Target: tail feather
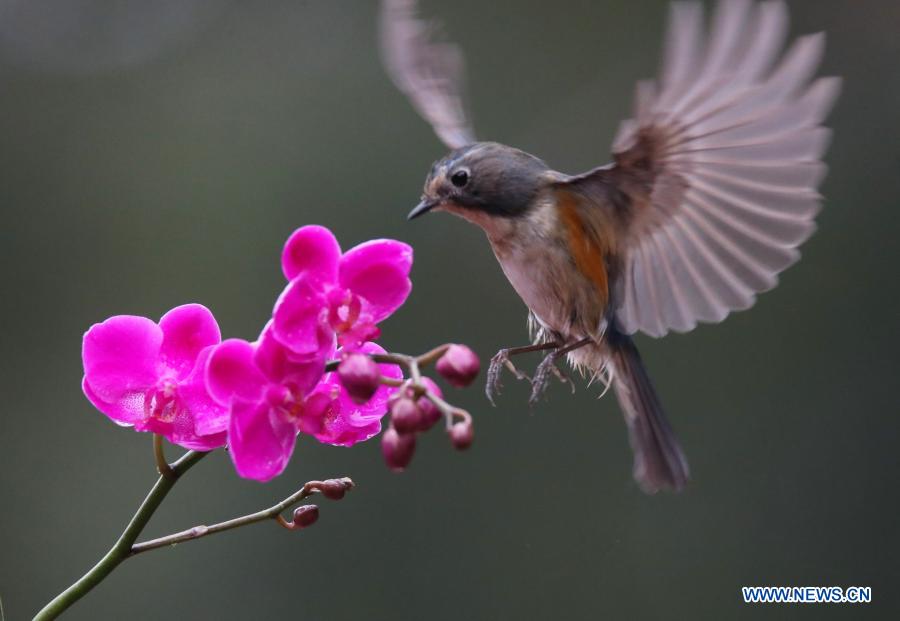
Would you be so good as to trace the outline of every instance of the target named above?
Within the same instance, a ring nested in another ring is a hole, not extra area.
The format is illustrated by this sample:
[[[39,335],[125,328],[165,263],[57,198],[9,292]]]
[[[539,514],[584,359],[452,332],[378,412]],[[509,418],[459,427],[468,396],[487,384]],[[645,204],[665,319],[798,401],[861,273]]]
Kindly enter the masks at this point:
[[[624,414],[634,455],[634,477],[645,492],[654,493],[662,489],[680,492],[685,486],[689,477],[688,464],[674,432],[668,422],[662,406],[636,348],[630,337],[620,334],[608,335],[612,353],[610,363],[612,367],[613,387]]]

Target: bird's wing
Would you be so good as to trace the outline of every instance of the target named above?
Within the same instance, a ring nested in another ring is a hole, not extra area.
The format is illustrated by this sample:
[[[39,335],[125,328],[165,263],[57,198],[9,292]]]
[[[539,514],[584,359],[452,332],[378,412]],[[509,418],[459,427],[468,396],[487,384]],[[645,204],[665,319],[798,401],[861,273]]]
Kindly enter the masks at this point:
[[[383,62],[390,77],[400,91],[404,93],[421,116],[431,124],[438,137],[452,150],[475,142],[474,133],[466,115],[462,95],[464,61],[461,51],[456,45],[435,40],[436,25],[424,22],[416,16],[416,0],[382,0],[380,40]]]
[[[776,286],[777,274],[799,259],[798,246],[813,233],[821,196],[815,191],[826,170],[821,160],[829,138],[829,130],[820,126],[840,90],[839,78],[811,79],[823,54],[823,34],[800,37],[782,57],[780,53],[787,30],[787,12],[783,1],[721,0],[706,37],[701,2],[673,3],[659,82],[643,82],[638,85],[634,118],[623,122],[613,148],[615,164],[572,178],[572,184],[588,191],[602,187],[607,204],[617,203],[609,197],[619,197],[624,242],[615,303],[616,323],[628,334],[639,330],[654,336],[691,330],[699,322],[720,322],[732,311],[751,307],[757,294]]]

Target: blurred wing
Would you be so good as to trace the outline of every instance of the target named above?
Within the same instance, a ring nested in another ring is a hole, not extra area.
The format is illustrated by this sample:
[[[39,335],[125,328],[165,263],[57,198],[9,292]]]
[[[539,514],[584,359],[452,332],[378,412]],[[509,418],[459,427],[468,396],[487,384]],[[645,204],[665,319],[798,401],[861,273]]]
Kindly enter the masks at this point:
[[[757,294],[777,285],[777,274],[799,259],[798,246],[812,234],[821,196],[815,191],[826,170],[821,160],[830,132],[820,126],[841,88],[838,78],[811,79],[823,53],[823,34],[799,38],[776,65],[787,29],[787,11],[782,1],[721,0],[708,37],[704,37],[702,5],[698,2],[673,3],[660,81],[639,83],[634,118],[624,122],[613,147],[616,165],[582,175],[581,182],[605,184],[610,195],[624,196],[624,260],[616,294],[616,317],[620,328],[629,334],[639,330],[653,336],[692,330],[698,322],[721,322],[731,311],[750,308]]]
[[[475,142],[474,133],[466,117],[462,96],[464,61],[458,46],[433,40],[435,26],[419,19],[416,15],[416,0],[383,0],[382,5],[380,38],[383,62],[389,75],[399,90],[405,94],[419,114],[431,124],[436,134],[449,148],[454,149]]]

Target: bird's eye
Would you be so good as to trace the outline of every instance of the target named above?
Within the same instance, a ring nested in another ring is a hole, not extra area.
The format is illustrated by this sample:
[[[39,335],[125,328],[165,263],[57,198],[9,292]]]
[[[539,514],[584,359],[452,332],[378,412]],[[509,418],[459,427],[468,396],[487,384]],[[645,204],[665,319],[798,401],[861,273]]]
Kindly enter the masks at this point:
[[[454,186],[460,188],[465,186],[468,182],[470,177],[469,172],[465,169],[460,169],[453,173],[451,177],[451,181]]]

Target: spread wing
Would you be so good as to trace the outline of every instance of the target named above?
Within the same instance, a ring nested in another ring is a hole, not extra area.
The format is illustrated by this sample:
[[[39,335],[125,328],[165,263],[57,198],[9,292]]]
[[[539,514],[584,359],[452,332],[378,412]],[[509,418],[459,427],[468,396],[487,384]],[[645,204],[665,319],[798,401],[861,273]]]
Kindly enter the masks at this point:
[[[474,133],[466,117],[462,95],[464,60],[458,47],[449,43],[439,42],[434,39],[435,25],[424,22],[416,16],[416,0],[382,0],[380,41],[382,58],[387,71],[397,88],[406,95],[419,114],[431,124],[438,137],[452,150],[475,142]]]
[[[623,196],[624,257],[616,291],[616,318],[621,330],[660,336],[671,330],[688,332],[699,322],[720,322],[732,311],[751,307],[757,294],[776,286],[777,274],[799,259],[798,246],[813,233],[821,196],[815,191],[826,171],[821,159],[829,138],[829,130],[820,126],[840,90],[839,78],[811,79],[823,54],[823,34],[800,37],[784,55],[779,55],[787,32],[787,12],[783,1],[720,0],[707,38],[701,2],[673,3],[659,82],[639,83],[633,119],[623,122],[613,148],[615,164],[572,179],[572,183],[605,187],[606,196]]]

